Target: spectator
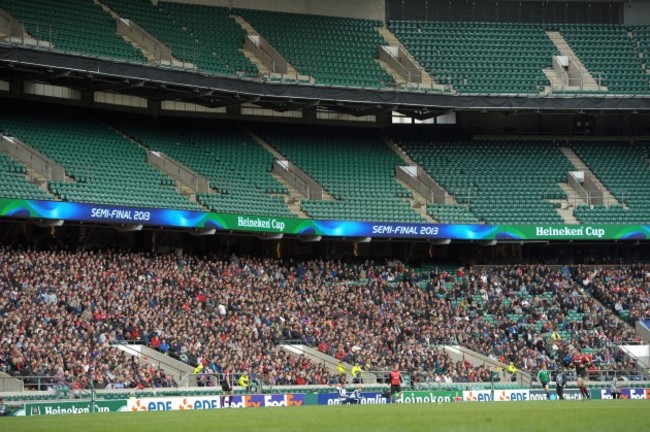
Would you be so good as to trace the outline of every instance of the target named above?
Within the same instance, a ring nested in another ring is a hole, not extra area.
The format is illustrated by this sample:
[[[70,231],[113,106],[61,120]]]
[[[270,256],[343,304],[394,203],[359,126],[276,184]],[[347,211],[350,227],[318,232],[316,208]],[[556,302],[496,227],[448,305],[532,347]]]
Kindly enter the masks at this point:
[[[366,371],[383,370],[398,362],[415,376],[434,375],[442,379],[484,381],[488,371],[462,363],[452,363],[445,352],[431,345],[456,343],[506,362],[513,361],[525,371],[537,370],[543,362],[560,363],[576,349],[591,349],[596,369],[635,369],[628,356],[612,348],[612,344],[639,339],[630,325],[615,316],[629,312],[629,318],[648,314],[648,266],[637,266],[590,270],[580,267],[555,270],[545,266],[503,266],[479,271],[467,266],[452,274],[442,271],[419,273],[402,265],[385,265],[368,260],[356,264],[334,260],[315,260],[296,263],[240,257],[222,260],[211,257],[156,255],[111,250],[95,252],[19,251],[0,247],[0,324],[5,331],[0,342],[0,360],[9,373],[52,376],[61,368],[65,382],[88,387],[88,376],[107,388],[172,385],[171,379],[110,346],[113,341],[136,340],[193,366],[199,358],[206,359],[206,369],[218,372],[228,363],[233,371],[253,371],[268,384],[328,384],[339,378],[321,365],[274,350],[282,340],[299,340],[341,360],[362,366]]]

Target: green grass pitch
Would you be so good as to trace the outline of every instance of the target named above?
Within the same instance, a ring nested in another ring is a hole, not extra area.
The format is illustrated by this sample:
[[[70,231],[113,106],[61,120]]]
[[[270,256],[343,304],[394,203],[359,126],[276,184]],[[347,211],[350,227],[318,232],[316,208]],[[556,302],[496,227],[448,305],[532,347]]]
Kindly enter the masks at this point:
[[[75,432],[130,431],[134,432],[165,431],[260,431],[264,432],[279,431],[322,432],[381,431],[400,432],[423,431],[452,431],[456,432],[473,431],[501,432],[556,431],[588,432],[603,431],[645,432],[650,429],[650,404],[643,400],[595,400],[589,401],[492,402],[488,403],[363,405],[255,408],[195,411],[142,412],[0,418],[0,431],[13,432],[31,431],[64,432]]]

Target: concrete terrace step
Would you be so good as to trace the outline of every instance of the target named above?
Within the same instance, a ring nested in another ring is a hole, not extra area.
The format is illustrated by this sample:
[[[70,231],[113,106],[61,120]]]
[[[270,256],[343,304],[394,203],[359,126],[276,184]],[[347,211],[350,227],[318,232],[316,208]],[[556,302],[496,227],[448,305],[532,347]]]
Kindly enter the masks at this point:
[[[594,178],[595,182],[599,189],[603,191],[603,198],[605,203],[608,203],[608,205],[619,205],[621,204],[593,172],[589,168],[575,152],[569,147],[564,146],[560,148],[560,149],[574,166],[577,170],[586,172],[590,174]]]
[[[595,79],[576,54],[560,32],[556,31],[547,31],[546,33],[551,41],[552,41],[560,53],[561,55],[569,57],[570,61],[574,63],[582,72],[583,76],[583,84],[582,89],[585,90],[597,91],[602,90],[606,90],[606,88],[599,86]]]
[[[424,68],[419,64],[406,48],[392,32],[387,27],[377,27],[378,32],[390,46],[398,46],[403,53],[415,64],[422,75],[422,81],[420,85],[421,88],[432,89],[445,90],[448,86],[437,84]]]
[[[193,387],[197,386],[197,379],[194,373],[194,367],[172,358],[165,355],[144,345],[123,343],[115,340],[111,345],[113,348],[118,349],[142,361],[155,367],[163,369],[167,373],[173,376],[179,387]]]
[[[248,35],[259,36],[260,34],[246,19],[241,16],[237,15],[232,15],[233,18],[239,25]],[[257,66],[262,76],[270,72],[268,67],[264,66],[262,62],[257,56],[251,52],[247,50],[243,50],[244,55],[245,55]],[[293,75],[298,76],[299,72],[287,61],[287,75]],[[260,69],[261,65],[265,67]],[[265,68],[266,72],[262,72]]]

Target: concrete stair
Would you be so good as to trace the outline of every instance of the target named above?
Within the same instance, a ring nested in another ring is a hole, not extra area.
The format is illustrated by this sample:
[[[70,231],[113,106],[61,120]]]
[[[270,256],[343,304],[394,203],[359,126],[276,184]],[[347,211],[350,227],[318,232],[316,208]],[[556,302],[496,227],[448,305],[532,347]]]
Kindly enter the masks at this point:
[[[327,368],[333,375],[339,375],[337,368],[339,361],[335,358],[305,345],[297,344],[281,344],[275,348],[281,350],[282,350],[293,356],[298,357],[303,356],[314,363],[321,364]],[[377,383],[377,376],[374,374],[366,371],[362,371],[361,376],[364,384],[373,384]],[[351,370],[353,365],[344,362],[342,363],[346,370],[346,382],[351,383],[352,381]]]
[[[193,372],[195,367],[174,359],[144,345],[123,343],[118,341],[112,341],[111,346],[139,359],[139,360],[156,368],[160,368],[173,377],[179,387],[197,387],[197,377]]]
[[[378,27],[376,28],[379,33],[390,46],[398,46],[401,52],[403,52],[418,68],[422,75],[422,83],[418,84],[420,88],[429,89],[433,89],[442,91],[448,89],[448,86],[437,84],[433,79],[419,63],[415,59],[394,34],[385,27]],[[385,70],[393,76],[398,84],[398,80],[396,77],[396,72],[391,68]],[[380,65],[384,68],[385,63],[380,61]],[[400,77],[403,82],[405,80]]]
[[[196,191],[194,189],[183,183],[169,174],[163,171],[158,167],[150,163],[151,166],[162,173],[175,179],[175,190],[180,194],[186,197],[187,199],[196,204],[203,207],[203,205],[197,201],[196,195]],[[139,147],[146,152],[149,150],[140,142],[134,139],[130,136],[126,134],[121,130],[108,123],[103,123],[110,128],[116,133],[127,139]],[[210,192],[214,192],[211,189]],[[171,159],[168,155],[167,157]]]
[[[123,36],[121,37],[128,43],[132,45],[136,48],[141,51],[141,52],[145,57],[149,63],[155,63],[155,55],[146,50],[144,47],[139,45],[134,41],[127,37]],[[122,18],[109,7],[105,5],[99,0],[93,0],[94,3],[102,8],[106,12],[114,19],[119,19]]]
[[[255,65],[259,72],[259,75],[262,76],[268,75],[272,72],[268,68],[255,54],[248,50],[240,49],[239,51]]]
[[[393,140],[387,136],[381,137],[391,150],[396,154],[404,161],[406,165],[417,165],[409,155]]]
[[[637,333],[638,334],[639,334],[646,343],[650,344],[650,327],[645,324],[642,320],[638,320],[635,324],[635,329]],[[650,364],[647,366],[650,367]]]
[[[0,152],[10,158],[26,167],[25,179],[37,187],[44,192],[56,196],[58,196],[49,191],[49,181],[62,181],[72,183],[76,181],[65,174],[65,169],[59,164],[32,148],[27,144],[15,137],[10,137],[0,134]]]
[[[546,68],[548,69],[543,69],[543,71],[546,76],[549,80],[551,84],[550,88],[558,88],[562,86],[563,85],[562,80],[556,71],[555,71],[551,68]]]
[[[290,184],[286,180],[276,173],[272,173],[272,176],[287,188],[289,194],[282,194],[288,209],[298,217],[306,219],[311,218],[301,208],[301,203],[303,196]],[[270,153],[271,153],[276,160],[287,160],[287,158],[285,157],[261,137],[252,131],[248,130],[245,132],[261,146]],[[333,197],[325,191],[323,191],[323,200],[333,201]]]
[[[379,59],[375,59],[376,62],[386,71],[392,76],[394,80],[396,85],[398,88],[402,88],[406,86],[408,84],[406,80],[399,74],[389,65],[385,62]]]
[[[619,349],[627,354],[631,358],[636,362],[637,366],[641,368],[646,370],[650,368],[650,345],[619,345]]]
[[[21,380],[13,377],[3,372],[0,372],[0,396],[2,393],[23,392],[24,390],[24,382]]]
[[[402,159],[405,163],[405,165],[414,166],[419,165],[393,140],[387,136],[382,136],[382,138],[389,148]],[[445,191],[445,204],[450,205],[459,205],[456,201],[454,196]],[[424,200],[424,197],[414,191],[402,182],[400,180],[400,184],[401,184],[414,193],[414,196],[417,196]],[[433,178],[432,179],[437,186],[444,190]],[[434,220],[428,215],[428,219]],[[426,204],[424,211],[426,215]]]
[[[508,381],[509,375],[506,374],[507,364],[498,361],[463,346],[455,345],[445,345],[441,347],[449,356],[453,362],[461,362],[468,361],[474,366],[484,366],[491,371],[500,372],[502,382]],[[530,387],[532,381],[532,377],[530,373],[519,370],[516,373],[517,379],[517,383],[525,387]]]
[[[633,31],[628,31],[627,34],[628,37],[631,41],[639,58],[642,59],[643,66],[642,67],[646,74],[650,74],[650,62],[647,55],[646,56],[645,50],[642,44],[636,37]]]
[[[549,199],[548,202],[560,204],[560,208],[556,208],[556,212],[563,218],[564,223],[569,224],[577,224],[581,223],[575,217],[573,213],[574,208],[579,205],[586,205],[586,203],[568,183],[557,183],[560,187],[567,195],[567,199]]]
[[[566,199],[550,199],[546,201],[556,204],[559,203],[560,207],[555,210],[563,219],[564,223],[569,224],[580,224],[580,221],[573,215],[574,208],[580,205],[587,205],[586,201],[567,183],[558,183],[561,189],[566,193],[567,197]]]
[[[194,203],[201,206],[202,204],[199,203],[196,198],[196,194],[194,190],[178,181],[176,181],[176,184],[175,189],[182,195]]]
[[[545,86],[544,90],[544,94],[548,94],[552,93],[554,89],[573,90],[580,90],[580,86],[571,86],[565,85],[564,81],[559,75],[556,71],[551,68],[547,68],[542,70],[545,75],[549,80],[551,84],[550,86]]]
[[[13,43],[38,47],[51,49],[55,47],[51,42],[34,38],[27,34],[24,38],[22,37],[9,37],[5,38],[5,42]]]
[[[241,49],[241,51],[245,57],[249,59],[258,69],[260,75],[267,75],[272,72],[268,68],[255,54],[250,51],[245,49]],[[247,34],[252,35],[257,35],[257,32],[243,17],[234,15],[233,18]]]
[[[270,73],[269,69],[263,63],[256,55],[251,52],[244,49],[240,51],[242,51],[245,56],[251,60],[251,62],[257,66],[260,73],[260,75],[266,75]],[[232,15],[233,18],[248,35],[260,35],[260,33],[256,31],[254,27],[242,17],[238,15]],[[287,61],[287,74],[299,76],[299,72]]]
[[[603,194],[604,202],[608,205],[620,205],[621,203],[611,193],[600,180],[589,168],[573,150],[569,147],[564,146],[560,148],[560,149],[567,158],[578,171],[583,171],[589,173],[594,178],[595,182],[599,189],[603,190]],[[628,206],[623,206],[626,208]]]
[[[413,210],[422,217],[429,223],[437,223],[438,221],[431,217],[427,212],[426,207],[427,203],[425,198],[418,193],[407,184],[401,180],[397,178],[394,179],[406,189],[410,191],[413,195],[413,198],[405,199],[409,204],[412,210]]]
[[[46,177],[40,173],[35,170],[28,168],[26,174],[27,180],[38,187],[38,188],[47,193],[51,193],[48,188],[48,181]]]
[[[607,89],[598,85],[598,83],[591,74],[564,38],[560,32],[556,31],[547,31],[546,33],[557,48],[561,55],[569,57],[570,61],[574,63],[582,72],[583,76],[583,90],[594,91],[602,90],[606,91]]]
[[[556,209],[557,213],[563,218],[565,224],[581,224],[573,214],[573,210],[569,208],[558,208],[560,209]]]
[[[197,201],[196,192],[190,187],[175,179],[175,190],[180,194],[187,198],[191,202],[203,207],[203,204]],[[168,174],[163,172],[163,174],[168,175]],[[212,189],[210,192],[213,193]],[[153,167],[157,169],[157,167]]]
[[[139,44],[135,41],[126,36],[122,35],[122,37],[125,41],[133,46],[139,50],[143,55],[147,59],[148,63],[155,63],[157,62],[155,54],[151,53],[143,46]],[[121,19],[121,17],[111,9],[107,6],[102,3],[101,0],[93,0],[93,2],[102,8],[106,12],[114,19]],[[196,69],[196,66],[192,63],[186,62],[173,58],[171,62],[172,66],[180,67],[190,69]],[[162,63],[170,63],[166,61]]]
[[[289,210],[300,218],[309,219],[310,217],[301,209],[301,205],[302,195],[291,185],[282,178],[279,174],[272,173],[272,176],[279,182],[285,186],[288,190],[288,194],[282,194]]]

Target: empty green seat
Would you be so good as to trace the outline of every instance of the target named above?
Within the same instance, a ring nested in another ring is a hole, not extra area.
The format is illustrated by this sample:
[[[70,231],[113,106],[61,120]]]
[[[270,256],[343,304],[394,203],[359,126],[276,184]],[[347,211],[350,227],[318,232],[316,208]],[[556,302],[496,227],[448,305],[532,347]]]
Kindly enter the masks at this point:
[[[302,74],[313,76],[318,84],[379,88],[394,86],[394,79],[375,61],[379,47],[387,44],[376,29],[382,24],[378,21],[359,19],[273,12],[245,9],[233,11],[244,18]]]
[[[274,148],[318,182],[333,199],[321,201],[315,200],[302,200],[301,209],[311,217],[321,219],[423,222],[423,218],[412,209],[409,202],[410,193],[394,179],[396,167],[403,164],[402,160],[393,152],[372,132],[349,127],[336,128],[302,127],[296,126],[286,130],[270,127],[261,127],[258,131]]]
[[[537,94],[544,90],[544,86],[551,85],[542,70],[552,66],[552,56],[557,50],[546,34],[543,26],[535,24],[525,24],[480,22],[390,21],[389,27],[407,49],[432,77],[438,84],[450,84],[461,93],[492,93]]]
[[[434,140],[416,133],[404,132],[393,135],[395,139],[414,161],[422,167],[444,188],[453,195],[460,206],[428,206],[432,216],[442,222],[473,223],[480,221],[497,224],[546,223],[564,223],[557,211],[555,203],[550,201],[567,198],[558,183],[566,181],[566,173],[573,167],[561,152],[558,145],[549,141],[536,141],[528,143],[519,141],[493,140]]]
[[[197,194],[197,200],[208,208],[216,212],[292,217],[297,215],[289,211],[284,197],[288,192],[284,186],[272,176],[273,156],[239,128],[224,124],[216,125],[203,121],[181,120],[161,122],[149,119],[123,117],[117,123],[120,128],[153,150],[161,151],[208,179],[213,192]]]
[[[73,181],[57,182],[52,180],[49,184],[50,191],[64,200],[130,206],[203,210],[201,206],[194,203],[175,190],[175,181],[148,164],[144,150],[115,130],[78,110],[52,110],[47,108],[24,110],[17,107],[6,107],[0,111],[0,127],[63,166],[67,175]]]
[[[647,166],[650,155],[650,141],[637,141],[633,142],[616,140],[576,141],[570,143],[574,150],[614,197],[615,201],[607,202],[601,205],[590,206],[579,206],[574,209],[574,216],[583,223],[618,224],[646,224],[650,219],[650,171]]]
[[[90,0],[32,0],[28,2],[23,0],[0,0],[0,6],[21,22],[24,22],[25,29],[29,35],[36,39],[50,42],[55,50],[141,62],[146,60],[140,51],[117,34],[115,20],[97,4]]]

